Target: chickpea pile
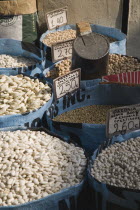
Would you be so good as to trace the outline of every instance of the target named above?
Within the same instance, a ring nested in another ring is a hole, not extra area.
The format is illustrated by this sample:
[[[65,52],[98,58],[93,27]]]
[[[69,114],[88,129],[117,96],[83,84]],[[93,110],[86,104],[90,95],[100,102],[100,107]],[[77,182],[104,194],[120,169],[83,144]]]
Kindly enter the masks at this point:
[[[75,39],[76,37],[76,30],[68,29],[68,30],[53,32],[55,33],[51,33],[47,35],[46,36],[43,41],[43,43],[47,45],[47,46],[51,46],[53,44],[64,41],[72,39]]]
[[[65,59],[63,60],[59,63],[55,65],[55,68],[49,71],[46,75],[46,77],[50,77],[50,78],[54,79],[60,76],[62,76],[70,72],[71,70],[71,60],[69,59]]]
[[[109,57],[109,62],[108,75],[115,74],[123,73],[125,72],[129,72],[140,71],[140,63],[138,59],[131,57],[124,56],[116,54],[110,54]]]

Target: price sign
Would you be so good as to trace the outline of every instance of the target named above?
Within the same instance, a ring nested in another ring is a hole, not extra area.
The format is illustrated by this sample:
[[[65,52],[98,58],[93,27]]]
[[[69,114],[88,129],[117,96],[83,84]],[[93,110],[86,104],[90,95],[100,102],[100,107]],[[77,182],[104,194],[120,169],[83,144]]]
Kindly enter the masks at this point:
[[[138,105],[133,105],[121,107],[116,108],[112,109],[108,112],[107,121],[107,127],[106,134],[107,132],[107,137],[111,138],[114,135],[124,134],[128,132],[140,129],[140,104],[136,104]]]
[[[67,74],[63,76],[56,78],[58,79],[53,80],[54,89],[54,93],[56,100],[64,96],[65,95],[70,93],[78,89],[79,89],[80,85],[81,73],[81,69],[76,69]]]
[[[55,62],[61,60],[65,58],[69,58],[72,57],[72,53],[73,43],[74,39],[70,40],[67,41],[63,42],[62,42],[52,45],[52,58],[53,62]]]
[[[67,7],[64,8],[52,11],[46,14],[47,25],[49,30],[52,30],[53,29],[67,24]]]

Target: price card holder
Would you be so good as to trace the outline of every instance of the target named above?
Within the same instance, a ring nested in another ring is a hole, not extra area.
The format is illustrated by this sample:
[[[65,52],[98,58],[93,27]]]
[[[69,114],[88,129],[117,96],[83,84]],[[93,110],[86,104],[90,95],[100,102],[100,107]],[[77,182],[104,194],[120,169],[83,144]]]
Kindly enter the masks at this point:
[[[48,29],[51,30],[55,28],[58,28],[59,27],[67,24],[67,12],[68,8],[66,7],[60,9],[54,10],[46,14],[46,20]]]
[[[81,73],[81,69],[76,69],[67,74],[63,76],[56,78],[58,79],[53,80],[53,82],[54,96],[56,101],[60,98],[67,94],[69,94],[75,91],[80,88]]]
[[[65,58],[70,58],[72,57],[72,53],[73,43],[74,39],[70,39],[72,40],[68,40],[64,42],[60,42],[52,45],[51,51],[52,53],[52,61],[55,62],[61,60]]]
[[[121,107],[115,108],[110,110],[107,115],[106,132],[106,134],[108,138],[112,138],[112,136],[121,134],[122,135],[129,132],[140,129],[140,104],[136,104],[138,105],[133,105]]]

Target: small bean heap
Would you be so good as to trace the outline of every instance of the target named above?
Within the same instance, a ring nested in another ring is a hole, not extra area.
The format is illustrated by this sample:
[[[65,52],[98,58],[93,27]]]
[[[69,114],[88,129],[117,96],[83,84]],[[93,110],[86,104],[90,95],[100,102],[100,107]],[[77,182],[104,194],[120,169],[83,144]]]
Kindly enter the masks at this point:
[[[140,190],[140,137],[138,137],[134,139],[132,138],[124,142],[120,143],[116,143],[111,146],[107,148],[99,154],[95,160],[94,165],[92,169],[92,174],[94,178],[101,182],[111,185],[119,187],[135,189]]]
[[[131,57],[123,56],[114,54],[110,54],[112,55],[109,55],[109,62],[108,75],[115,74],[117,74],[125,72],[129,72],[140,71],[140,61],[139,63],[138,59]]]
[[[118,107],[117,105],[91,105],[93,106],[88,106],[79,108],[74,110],[69,111],[57,116],[57,117],[52,120],[57,121],[64,122],[75,123],[82,123],[99,124],[105,124],[106,120],[106,116],[108,111],[113,108]]]
[[[69,144],[60,140],[59,138],[53,137],[45,133],[45,132],[25,130],[21,131],[20,130],[12,132],[8,131],[4,132],[0,132],[0,196],[0,206],[16,205],[39,199],[46,196],[57,192],[63,189],[80,183],[84,176],[85,169],[86,165],[86,160],[84,152],[81,148],[76,147],[72,144]]]
[[[71,68],[71,60],[69,59],[65,59],[63,60],[59,63],[55,65],[55,68],[47,73],[46,77],[50,77],[50,78],[54,79],[60,76],[62,76],[70,72]]]
[[[31,111],[37,109],[45,104],[50,99],[51,95],[51,88],[46,84],[44,84],[37,79],[31,79],[28,77],[22,75],[12,76],[0,75],[0,115],[7,115],[23,113]]]
[[[20,56],[14,56],[2,54],[0,56],[0,68],[8,68],[21,67],[25,67],[29,66],[34,65],[37,63],[38,63],[38,61],[34,59]]]
[[[76,37],[76,30],[68,29],[68,30],[53,32],[55,33],[51,33],[47,35],[46,36],[43,41],[43,43],[47,45],[47,46],[51,46],[53,44],[64,41],[72,39],[75,39]]]

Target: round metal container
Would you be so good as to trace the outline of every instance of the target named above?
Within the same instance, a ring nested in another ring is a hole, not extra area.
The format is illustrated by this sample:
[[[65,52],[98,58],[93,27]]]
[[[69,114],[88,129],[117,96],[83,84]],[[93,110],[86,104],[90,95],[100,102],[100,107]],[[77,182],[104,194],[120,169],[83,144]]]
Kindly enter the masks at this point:
[[[89,80],[99,78],[101,78],[101,76],[106,75],[108,67],[109,55],[109,43],[107,39],[102,35],[95,33],[90,33],[90,34],[82,36],[78,36],[75,40],[73,45],[72,64],[72,69],[81,68],[81,79],[84,80]]]

